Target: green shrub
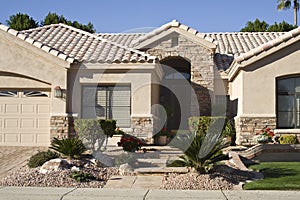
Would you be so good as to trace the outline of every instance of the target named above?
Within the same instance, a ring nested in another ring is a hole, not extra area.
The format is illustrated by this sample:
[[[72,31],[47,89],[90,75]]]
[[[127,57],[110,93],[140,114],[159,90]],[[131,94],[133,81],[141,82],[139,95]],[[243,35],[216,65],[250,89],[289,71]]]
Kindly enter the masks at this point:
[[[99,120],[100,126],[102,129],[104,133],[107,137],[111,137],[115,134],[116,126],[116,120],[107,120],[101,119]]]
[[[89,182],[91,180],[97,179],[96,178],[88,173],[86,173],[82,171],[71,171],[71,173],[70,177],[74,179],[79,182]]]
[[[41,166],[46,162],[52,159],[58,158],[59,156],[59,154],[55,152],[48,150],[49,151],[44,151],[36,153],[35,155],[31,156],[28,162],[28,166],[31,168],[35,168],[39,166]]]
[[[69,159],[74,159],[80,158],[80,157],[86,150],[85,146],[84,145],[81,140],[77,137],[73,137],[75,138],[71,138],[61,139],[55,138],[52,140],[50,149],[52,149],[60,153],[64,156],[65,156]]]
[[[280,144],[297,144],[298,142],[298,140],[296,136],[292,135],[282,135],[278,140]]]
[[[222,132],[222,136],[234,136],[235,134],[235,132],[233,120],[231,120],[226,117],[215,117],[205,116],[201,116],[199,117],[190,117],[189,120],[189,127],[190,131],[194,133],[196,131],[197,134],[206,134],[209,130],[209,129],[213,127],[213,125],[217,123],[219,120],[223,120],[224,122],[224,126],[219,128]]]

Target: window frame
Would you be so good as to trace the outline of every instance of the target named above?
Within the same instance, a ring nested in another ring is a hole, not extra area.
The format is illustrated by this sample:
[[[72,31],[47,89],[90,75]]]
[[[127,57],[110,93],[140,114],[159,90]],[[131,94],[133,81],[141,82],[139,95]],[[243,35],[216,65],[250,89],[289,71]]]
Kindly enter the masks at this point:
[[[299,75],[297,76],[292,76],[276,78],[276,127],[282,129],[300,129],[300,117],[299,112],[300,114],[300,108],[298,111],[297,108],[297,97],[300,97],[300,91],[296,91],[296,87],[295,83],[297,79],[300,81],[300,77]],[[287,96],[285,97],[292,96],[293,98],[293,102],[292,111],[280,111],[279,106],[279,97],[281,96]],[[293,124],[293,126],[279,126],[279,113],[281,112],[292,113],[293,115],[294,122],[292,122]],[[295,91],[279,91],[279,81],[285,80],[289,80],[287,79],[295,79],[293,80],[294,84],[293,89]]]
[[[81,118],[84,118],[83,113],[84,108],[85,106],[83,102],[84,100],[83,96],[84,88],[87,87],[95,87],[95,91],[94,108],[98,107],[97,106],[97,92],[99,89],[100,88],[105,88],[105,100],[104,116],[102,117],[98,117],[97,115],[97,119],[113,119],[112,113],[113,113],[114,108],[123,107],[128,107],[129,109],[129,121],[128,125],[124,126],[120,126],[120,127],[125,128],[130,128],[131,126],[131,120],[132,106],[131,101],[132,103],[132,88],[130,83],[128,84],[102,84],[94,85],[88,84],[82,85],[81,90]],[[111,101],[112,95],[111,97],[111,92],[113,92],[116,87],[122,88],[120,87],[126,87],[129,89],[129,93],[130,93],[128,106],[114,106],[108,105],[112,100]],[[118,121],[117,122],[117,127],[118,125]],[[117,119],[114,119],[114,120],[118,120]],[[109,89],[112,88],[114,89]]]

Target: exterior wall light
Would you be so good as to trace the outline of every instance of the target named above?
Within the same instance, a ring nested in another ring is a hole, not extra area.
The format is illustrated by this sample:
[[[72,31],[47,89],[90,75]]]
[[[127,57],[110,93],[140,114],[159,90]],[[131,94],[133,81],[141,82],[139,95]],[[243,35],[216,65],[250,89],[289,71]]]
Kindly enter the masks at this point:
[[[63,95],[62,90],[60,87],[60,86],[56,86],[54,89],[54,97],[57,98],[62,98],[62,93]]]

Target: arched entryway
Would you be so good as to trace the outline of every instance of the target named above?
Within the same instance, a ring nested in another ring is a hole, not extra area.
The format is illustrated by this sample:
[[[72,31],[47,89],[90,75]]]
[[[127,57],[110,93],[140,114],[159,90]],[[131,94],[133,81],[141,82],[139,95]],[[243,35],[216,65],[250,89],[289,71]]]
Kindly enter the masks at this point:
[[[169,131],[171,130],[188,129],[188,118],[190,117],[191,99],[191,88],[190,84],[191,70],[191,66],[190,62],[185,59],[181,57],[169,57],[161,61],[161,65],[164,72],[164,76],[162,82],[160,90],[160,103],[165,109],[167,113],[167,118],[166,127]]]

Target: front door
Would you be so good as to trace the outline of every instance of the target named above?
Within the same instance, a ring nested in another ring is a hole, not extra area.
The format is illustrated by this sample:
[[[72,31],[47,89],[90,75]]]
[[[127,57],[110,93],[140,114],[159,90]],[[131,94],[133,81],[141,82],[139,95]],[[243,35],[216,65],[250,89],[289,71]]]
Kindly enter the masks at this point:
[[[168,130],[177,130],[182,129],[187,130],[188,128],[188,119],[190,116],[191,88],[187,83],[186,85],[186,80],[165,80],[163,86],[161,86],[161,96],[160,101],[161,99],[161,105],[165,108],[167,115],[167,121],[166,126]]]

